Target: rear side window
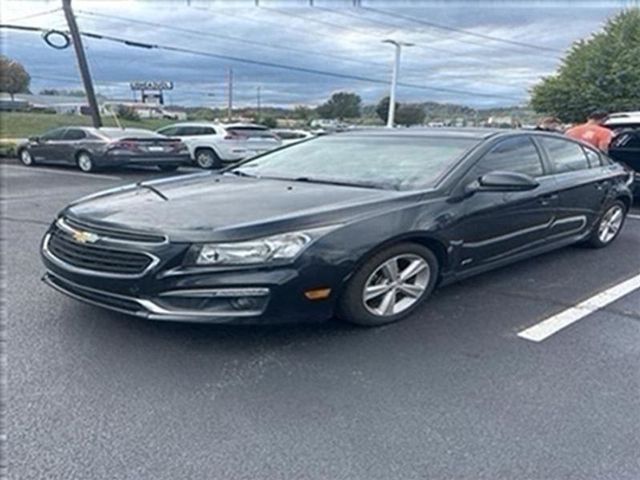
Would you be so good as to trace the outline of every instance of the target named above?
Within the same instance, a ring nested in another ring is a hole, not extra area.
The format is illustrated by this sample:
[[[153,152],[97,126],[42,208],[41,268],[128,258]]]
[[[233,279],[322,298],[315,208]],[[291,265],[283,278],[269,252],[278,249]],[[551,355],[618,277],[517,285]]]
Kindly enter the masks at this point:
[[[252,127],[235,127],[226,129],[228,133],[235,136],[249,138],[259,138],[272,139],[277,137],[267,129]]]
[[[540,141],[547,152],[550,161],[553,166],[555,173],[563,173],[582,170],[589,168],[589,163],[582,147],[577,143],[559,138],[541,137]]]
[[[503,140],[496,145],[486,154],[480,160],[473,169],[473,178],[477,178],[491,171],[507,171],[521,173],[535,177],[542,176],[544,172],[541,159],[536,148],[531,139],[527,136],[520,136]]]
[[[64,140],[80,140],[86,138],[86,134],[83,130],[77,129],[67,129],[63,137]]]
[[[593,150],[585,147],[582,147],[587,157],[589,164],[591,168],[596,168],[601,166],[602,162],[600,154]]]
[[[612,142],[611,148],[622,149],[640,149],[640,133],[635,133],[629,132],[627,133],[623,133],[614,138]]]

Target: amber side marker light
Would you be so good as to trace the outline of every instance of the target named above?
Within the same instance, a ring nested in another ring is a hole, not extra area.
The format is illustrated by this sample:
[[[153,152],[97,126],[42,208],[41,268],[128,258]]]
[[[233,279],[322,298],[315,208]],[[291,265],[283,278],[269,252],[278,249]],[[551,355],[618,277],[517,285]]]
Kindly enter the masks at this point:
[[[317,289],[308,290],[304,292],[305,297],[310,300],[319,300],[328,298],[331,292],[331,288],[319,288]]]

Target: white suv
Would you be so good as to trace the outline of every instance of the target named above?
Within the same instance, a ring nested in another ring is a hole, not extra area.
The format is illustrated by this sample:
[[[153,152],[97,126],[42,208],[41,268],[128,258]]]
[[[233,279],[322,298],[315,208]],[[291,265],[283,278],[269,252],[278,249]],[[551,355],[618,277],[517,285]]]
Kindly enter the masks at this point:
[[[280,147],[283,142],[267,128],[259,125],[249,124],[224,124],[208,122],[180,122],[158,129],[157,133],[170,137],[177,137],[187,145],[192,158],[199,167],[207,169],[222,167],[226,163],[234,162]]]

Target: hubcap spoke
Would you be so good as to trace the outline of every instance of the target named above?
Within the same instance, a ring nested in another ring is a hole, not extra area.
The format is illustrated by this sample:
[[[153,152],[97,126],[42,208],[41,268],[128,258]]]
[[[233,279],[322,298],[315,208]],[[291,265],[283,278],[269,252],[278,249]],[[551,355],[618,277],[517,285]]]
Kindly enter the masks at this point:
[[[399,284],[399,290],[406,295],[413,298],[418,298],[424,291],[424,287],[418,285],[406,283]]]
[[[385,263],[383,266],[383,271],[385,275],[389,280],[394,281],[398,280],[398,270],[397,259],[393,258]]]
[[[415,276],[419,273],[423,271],[427,268],[427,263],[420,259],[417,259],[412,262],[403,270],[400,273],[399,279],[404,282]]]
[[[378,309],[381,315],[391,315],[394,313],[394,309],[396,301],[396,290],[392,289],[386,293]]]
[[[366,287],[365,292],[365,298],[364,296],[365,301],[368,301],[378,297],[383,294],[389,291],[389,286],[385,284],[380,284],[378,285],[373,285]]]

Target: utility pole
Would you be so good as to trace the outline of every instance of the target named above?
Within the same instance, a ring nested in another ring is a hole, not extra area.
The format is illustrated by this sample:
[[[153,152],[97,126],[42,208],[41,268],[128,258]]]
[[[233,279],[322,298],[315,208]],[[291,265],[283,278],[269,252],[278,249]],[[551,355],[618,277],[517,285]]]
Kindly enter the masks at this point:
[[[395,51],[391,83],[389,99],[389,106],[387,122],[387,128],[393,128],[395,117],[395,104],[397,80],[399,72],[401,49],[404,46],[413,46],[414,44],[405,42],[401,42],[389,39],[385,39],[382,43],[388,43],[395,46]]]
[[[62,0],[62,5],[71,36],[77,59],[77,61],[89,106],[93,127],[98,128],[102,126],[98,104],[96,99],[90,72],[82,43],[81,37],[71,5],[71,0]]]
[[[232,117],[233,101],[233,69],[230,67],[228,67],[228,104],[227,121],[231,121]]]
[[[257,118],[259,122],[261,118],[261,86],[257,86]]]

